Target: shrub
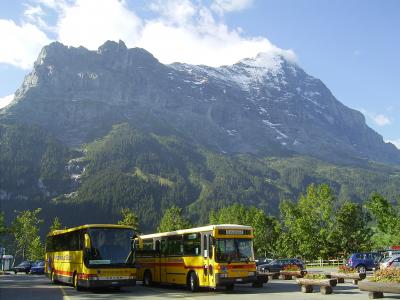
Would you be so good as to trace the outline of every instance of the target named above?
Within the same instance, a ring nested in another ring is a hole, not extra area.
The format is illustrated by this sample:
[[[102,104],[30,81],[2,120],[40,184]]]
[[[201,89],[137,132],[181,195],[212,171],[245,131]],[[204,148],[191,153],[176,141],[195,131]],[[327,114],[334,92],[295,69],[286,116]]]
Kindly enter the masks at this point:
[[[357,270],[351,267],[344,265],[342,265],[338,267],[338,272],[341,273],[346,273],[344,274],[353,273],[357,273]]]
[[[327,276],[324,274],[309,274],[311,273],[307,274],[303,277],[306,279],[327,279]]]
[[[286,271],[299,271],[301,270],[299,266],[293,264],[289,264],[289,265],[284,266],[283,270]]]
[[[370,280],[376,282],[389,282],[400,283],[400,268],[395,267],[391,267],[389,268],[383,269],[376,271]]]

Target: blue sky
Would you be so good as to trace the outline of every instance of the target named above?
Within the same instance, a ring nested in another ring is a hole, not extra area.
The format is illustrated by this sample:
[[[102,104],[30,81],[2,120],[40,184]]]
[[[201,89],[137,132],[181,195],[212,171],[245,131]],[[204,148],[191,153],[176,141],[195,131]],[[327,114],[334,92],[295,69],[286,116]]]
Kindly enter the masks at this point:
[[[366,117],[367,123],[387,140],[400,145],[400,96],[398,90],[400,86],[400,1],[392,0],[195,0],[124,0],[1,0],[0,5],[0,36],[2,43],[0,50],[0,104],[12,99],[12,95],[22,82],[24,75],[28,73],[42,46],[54,40],[59,40],[65,44],[75,46],[82,45],[90,49],[96,49],[107,39],[124,40],[128,47],[140,46],[150,51],[161,61],[167,63],[175,61],[213,65],[230,64],[242,58],[255,56],[259,52],[270,52],[283,54],[295,58],[298,64],[310,74],[321,79],[341,102],[350,107],[361,111]]]

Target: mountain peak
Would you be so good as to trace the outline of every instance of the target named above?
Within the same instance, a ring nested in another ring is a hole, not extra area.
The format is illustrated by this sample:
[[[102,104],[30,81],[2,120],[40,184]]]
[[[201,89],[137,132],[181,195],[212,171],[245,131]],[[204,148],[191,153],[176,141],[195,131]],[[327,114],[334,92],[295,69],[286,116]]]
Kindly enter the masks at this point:
[[[244,64],[249,66],[258,67],[273,68],[282,63],[283,59],[284,58],[280,55],[275,55],[270,53],[264,52],[259,52],[255,57],[251,58],[247,58],[241,59],[238,63]]]
[[[395,163],[400,163],[400,152],[383,142],[382,137],[368,127],[359,112],[347,108],[337,100],[322,82],[304,72],[290,57],[278,52],[260,53],[253,58],[246,58],[233,65],[216,68],[183,64],[162,65],[150,52],[140,48],[128,49],[123,42],[106,41],[97,51],[71,47],[55,42],[44,48],[33,71],[26,78],[21,88],[17,91],[15,101],[3,113],[0,120],[20,120],[24,123],[38,124],[69,145],[80,145],[104,134],[112,125],[127,121],[141,128],[168,128],[191,138],[194,142],[226,152],[255,153],[271,148],[271,153],[286,151],[310,155],[329,160],[350,161],[359,158]]]
[[[119,52],[126,52],[128,49],[123,41],[121,40],[119,40],[118,44],[117,42],[109,40],[108,39],[105,43],[98,48],[98,53],[102,54],[108,52],[114,52],[112,53]]]

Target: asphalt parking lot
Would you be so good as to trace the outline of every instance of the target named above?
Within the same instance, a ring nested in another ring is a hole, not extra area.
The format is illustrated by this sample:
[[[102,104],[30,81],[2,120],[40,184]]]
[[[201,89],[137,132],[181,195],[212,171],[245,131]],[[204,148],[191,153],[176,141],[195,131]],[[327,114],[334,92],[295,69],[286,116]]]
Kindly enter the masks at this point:
[[[224,299],[228,300],[241,299],[267,299],[271,300],[280,299],[290,300],[291,299],[301,300],[316,299],[327,299],[331,300],[336,299],[368,299],[368,294],[365,292],[360,292],[358,288],[349,282],[339,285],[333,288],[333,294],[329,295],[320,295],[318,287],[312,294],[305,294],[300,292],[300,287],[292,280],[273,280],[265,284],[263,288],[252,288],[250,285],[236,286],[233,291],[228,292],[223,289],[217,291],[205,289],[196,293],[192,293],[182,287],[161,286],[153,287],[143,287],[139,281],[137,286],[123,288],[119,291],[110,289],[98,290],[88,290],[77,292],[71,286],[59,284],[55,285],[51,284],[45,276],[35,275],[15,274],[10,275],[0,275],[0,300],[13,299],[36,299],[47,300],[92,299],[135,299],[139,298],[146,299]],[[385,294],[385,299],[400,299],[400,295]]]

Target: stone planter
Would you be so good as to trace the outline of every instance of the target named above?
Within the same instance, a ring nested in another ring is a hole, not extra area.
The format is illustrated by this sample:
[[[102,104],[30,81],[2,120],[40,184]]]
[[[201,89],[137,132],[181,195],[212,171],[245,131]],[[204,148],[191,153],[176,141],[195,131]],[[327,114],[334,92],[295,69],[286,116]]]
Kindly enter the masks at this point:
[[[366,278],[366,274],[364,273],[347,273],[331,272],[330,274],[331,278],[336,278],[338,279],[338,283],[344,283],[344,280],[347,279],[351,279],[353,283],[353,284],[357,285],[359,281],[360,281]]]
[[[274,279],[278,279],[279,277],[279,272],[267,272],[262,274],[266,274],[270,280]]]
[[[389,293],[400,294],[400,283],[381,282],[361,281],[358,286],[361,291],[368,291],[369,293],[369,298],[372,299],[376,299],[385,297],[383,293]]]
[[[295,280],[301,287],[301,291],[304,293],[311,293],[313,290],[313,286],[320,286],[320,293],[325,295],[326,294],[331,294],[332,292],[332,286],[336,286],[337,280],[335,279],[311,279],[299,278]]]

